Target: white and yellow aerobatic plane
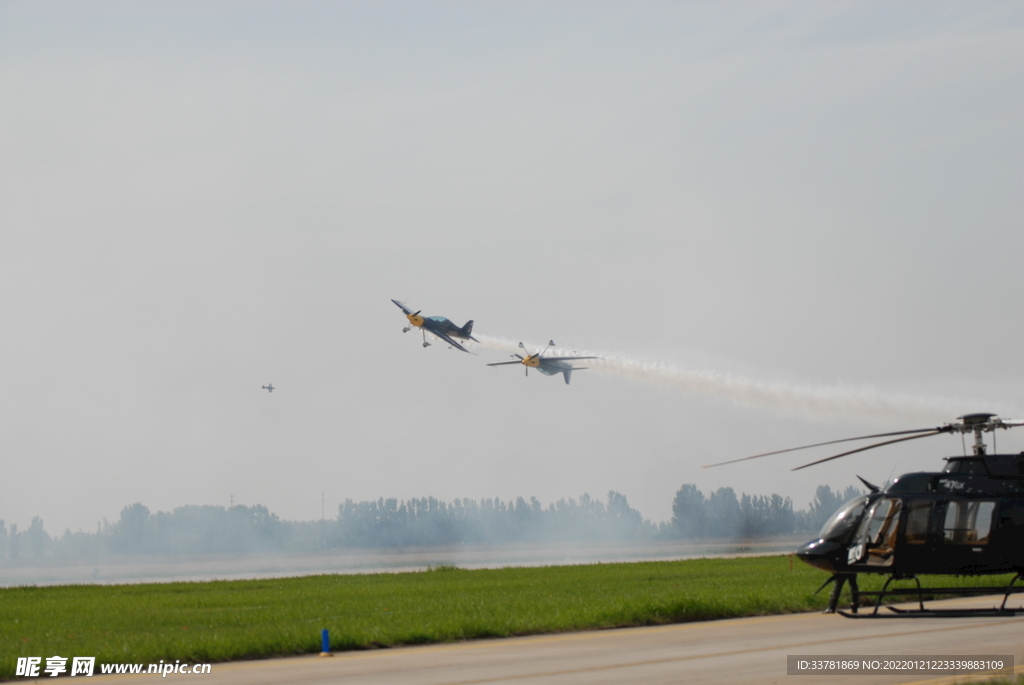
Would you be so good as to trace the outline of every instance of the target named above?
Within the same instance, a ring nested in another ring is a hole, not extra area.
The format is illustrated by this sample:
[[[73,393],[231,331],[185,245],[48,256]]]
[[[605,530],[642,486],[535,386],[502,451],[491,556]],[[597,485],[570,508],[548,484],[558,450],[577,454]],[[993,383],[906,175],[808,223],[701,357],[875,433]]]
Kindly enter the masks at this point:
[[[584,370],[588,367],[575,367],[570,363],[574,360],[599,359],[599,357],[589,356],[557,357],[543,357],[544,353],[551,347],[555,346],[553,339],[541,352],[530,355],[521,341],[518,345],[528,356],[513,354],[517,361],[493,363],[487,366],[494,366],[520,364],[525,366],[526,377],[530,368],[534,368],[543,374],[550,375],[563,374],[565,383],[569,384],[572,371],[577,370]]]
[[[407,332],[415,328],[419,328],[423,334],[423,348],[431,345],[425,338],[427,331],[455,348],[464,352],[469,352],[458,342],[454,338],[465,340],[479,341],[471,335],[474,322],[470,320],[460,328],[447,318],[435,316],[429,317],[420,316],[422,310],[414,312],[398,300],[392,299],[393,303],[403,310],[409,322],[409,326],[402,328],[403,332]]]

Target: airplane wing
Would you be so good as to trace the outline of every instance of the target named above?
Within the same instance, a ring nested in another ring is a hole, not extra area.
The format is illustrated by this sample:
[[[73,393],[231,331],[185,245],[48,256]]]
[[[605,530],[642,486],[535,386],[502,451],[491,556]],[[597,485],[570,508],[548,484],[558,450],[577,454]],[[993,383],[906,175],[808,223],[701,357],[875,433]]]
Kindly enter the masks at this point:
[[[600,359],[600,357],[588,356],[578,356],[576,357],[542,357],[541,360],[542,362],[547,361],[569,361],[573,360],[594,359]]]
[[[437,337],[443,340],[450,345],[464,352],[470,352],[448,335],[445,333],[432,326],[425,325],[424,328]]]
[[[392,299],[391,301],[397,306],[402,309],[405,314],[408,315],[413,314],[412,310],[398,300]]]

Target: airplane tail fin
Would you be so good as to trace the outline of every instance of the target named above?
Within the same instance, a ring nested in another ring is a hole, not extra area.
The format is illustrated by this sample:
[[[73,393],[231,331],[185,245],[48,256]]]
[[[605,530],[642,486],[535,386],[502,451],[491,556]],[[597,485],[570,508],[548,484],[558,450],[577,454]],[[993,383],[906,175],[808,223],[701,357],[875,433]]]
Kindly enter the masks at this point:
[[[563,371],[562,372],[564,376],[565,382],[568,385],[570,381],[571,372],[575,370],[585,370],[589,367],[572,367]]]
[[[474,323],[474,320],[469,320],[460,330],[463,336],[469,339],[475,340],[471,335]]]

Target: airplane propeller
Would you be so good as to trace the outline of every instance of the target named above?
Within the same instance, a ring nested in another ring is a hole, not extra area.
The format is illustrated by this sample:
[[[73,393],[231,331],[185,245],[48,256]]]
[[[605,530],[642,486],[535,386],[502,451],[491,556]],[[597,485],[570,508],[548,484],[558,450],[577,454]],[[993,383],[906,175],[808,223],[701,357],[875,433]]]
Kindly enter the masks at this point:
[[[521,341],[517,346],[527,353],[526,357],[516,353],[509,355],[518,361],[508,362],[503,362],[488,364],[488,366],[494,366],[518,364],[522,364],[533,355],[530,355],[528,351]],[[525,375],[528,377],[529,366],[524,364]]]

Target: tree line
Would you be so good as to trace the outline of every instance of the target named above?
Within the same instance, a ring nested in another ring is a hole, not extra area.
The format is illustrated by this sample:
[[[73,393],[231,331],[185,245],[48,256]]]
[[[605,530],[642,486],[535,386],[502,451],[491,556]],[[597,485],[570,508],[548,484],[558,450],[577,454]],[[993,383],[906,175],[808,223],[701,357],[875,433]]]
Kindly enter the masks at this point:
[[[674,496],[672,521],[654,524],[629,505],[626,496],[611,490],[605,502],[586,495],[543,505],[535,498],[504,501],[497,499],[457,499],[448,503],[432,497],[343,502],[335,519],[299,522],[282,520],[263,506],[185,506],[154,514],[140,502],[124,507],[117,522],[100,521],[95,533],[65,531],[63,535],[50,537],[37,516],[24,531],[0,521],[0,561],[45,557],[87,558],[114,555],[232,554],[271,552],[307,552],[337,549],[390,549],[466,545],[623,542],[686,539],[749,539],[816,531],[843,502],[861,493],[854,487],[835,492],[827,485],[820,486],[807,510],[794,511],[792,500],[778,495],[736,495],[732,488],[721,488],[706,496],[692,484],[684,484]]]
[[[815,497],[806,510],[794,511],[792,499],[775,494],[764,496],[743,494],[738,497],[732,488],[723,487],[706,496],[692,484],[685,484],[677,492],[673,501],[673,517],[669,529],[677,538],[756,538],[792,534],[798,532],[817,532],[829,517],[845,502],[861,494],[857,488],[849,485],[844,492],[834,491],[827,485],[818,486]]]

